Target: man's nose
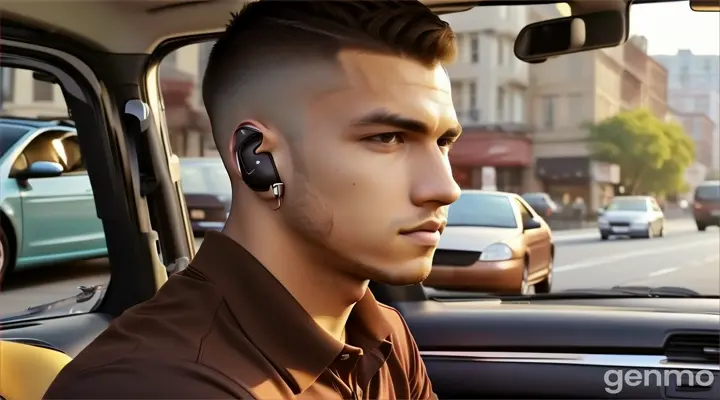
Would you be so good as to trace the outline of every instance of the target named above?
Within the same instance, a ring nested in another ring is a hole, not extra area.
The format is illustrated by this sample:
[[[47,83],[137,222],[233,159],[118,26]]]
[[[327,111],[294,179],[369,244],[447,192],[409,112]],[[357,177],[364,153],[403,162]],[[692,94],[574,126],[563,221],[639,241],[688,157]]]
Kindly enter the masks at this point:
[[[412,177],[411,200],[415,206],[421,207],[430,204],[437,207],[446,206],[456,201],[461,193],[461,189],[453,177],[448,157],[441,152],[436,148],[436,152],[420,161],[418,167],[412,170],[413,178]]]

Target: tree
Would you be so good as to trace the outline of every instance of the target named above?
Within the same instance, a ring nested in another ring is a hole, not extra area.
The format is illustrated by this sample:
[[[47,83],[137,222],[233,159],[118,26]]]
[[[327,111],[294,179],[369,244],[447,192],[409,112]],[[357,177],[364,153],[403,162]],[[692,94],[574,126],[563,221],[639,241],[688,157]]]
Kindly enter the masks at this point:
[[[678,123],[661,121],[648,110],[640,108],[619,113],[598,123],[588,125],[592,159],[619,165],[621,170],[621,184],[625,187],[628,194],[647,194],[664,195],[681,192],[686,188],[685,171],[695,160],[695,148],[694,143]]]

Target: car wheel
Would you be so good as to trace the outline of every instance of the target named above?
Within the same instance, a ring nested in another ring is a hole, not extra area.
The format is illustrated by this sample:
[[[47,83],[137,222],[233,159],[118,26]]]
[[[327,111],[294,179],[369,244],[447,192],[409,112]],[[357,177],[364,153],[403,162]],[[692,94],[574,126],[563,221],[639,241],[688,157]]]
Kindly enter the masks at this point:
[[[608,240],[609,236],[608,234],[601,234],[601,240]]]
[[[697,227],[698,231],[705,231],[707,227],[706,225],[699,223],[697,223]]]
[[[10,250],[9,241],[4,231],[2,226],[0,226],[0,290],[2,290],[3,280],[5,276],[9,271],[9,267],[11,256]]]
[[[551,255],[549,262],[547,269],[548,269],[548,273],[546,277],[540,282],[534,285],[535,293],[550,293],[552,288],[553,273],[554,261],[553,257]]]

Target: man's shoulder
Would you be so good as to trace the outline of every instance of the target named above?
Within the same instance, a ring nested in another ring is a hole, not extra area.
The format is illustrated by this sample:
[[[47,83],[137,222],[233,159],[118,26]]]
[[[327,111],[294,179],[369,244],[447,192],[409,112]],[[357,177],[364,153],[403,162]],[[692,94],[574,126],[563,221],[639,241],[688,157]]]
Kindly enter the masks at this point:
[[[230,379],[222,373],[204,365],[184,360],[170,360],[166,358],[134,353],[105,364],[84,369],[70,364],[64,369],[45,394],[44,399],[142,399],[196,399],[227,398],[250,399],[254,398],[244,386]]]
[[[76,387],[86,388],[93,393],[93,388],[114,388],[130,381],[133,386],[117,390],[139,390],[143,393],[148,390],[142,384],[157,385],[157,379],[162,376],[176,375],[200,376],[198,371],[209,371],[208,367],[197,362],[204,346],[203,340],[216,324],[215,320],[223,305],[222,296],[215,291],[212,285],[182,276],[173,276],[151,299],[127,310],[120,316],[114,319],[106,329],[63,369],[57,379],[58,384],[67,383],[59,393],[65,395],[67,388]],[[92,383],[88,377],[96,377],[95,382],[107,380],[107,384]],[[113,383],[112,376],[124,378]],[[66,398],[77,398],[67,394]],[[176,388],[162,388],[171,391]]]

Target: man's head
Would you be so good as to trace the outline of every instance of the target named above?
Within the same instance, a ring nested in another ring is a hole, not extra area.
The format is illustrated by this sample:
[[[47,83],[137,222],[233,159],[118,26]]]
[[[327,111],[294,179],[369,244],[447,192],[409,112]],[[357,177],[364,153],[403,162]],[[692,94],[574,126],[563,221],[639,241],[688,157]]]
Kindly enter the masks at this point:
[[[260,0],[245,7],[231,22],[211,53],[203,86],[203,95],[217,145],[233,183],[233,204],[229,224],[248,222],[232,217],[239,214],[275,229],[274,235],[281,235],[301,245],[311,259],[327,263],[356,278],[394,284],[415,284],[428,276],[436,244],[431,233],[408,232],[432,228],[432,222],[444,223],[447,205],[455,201],[460,191],[452,177],[447,155],[450,146],[460,132],[450,94],[450,82],[443,66],[455,57],[455,37],[449,26],[420,3],[411,1],[333,1],[283,2]],[[236,164],[233,133],[240,124],[251,124],[263,133],[263,143],[257,152],[270,152],[286,189],[281,209],[273,211],[272,197],[254,192],[243,183]]]

